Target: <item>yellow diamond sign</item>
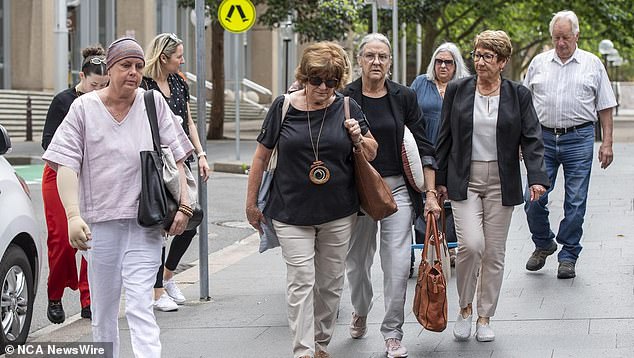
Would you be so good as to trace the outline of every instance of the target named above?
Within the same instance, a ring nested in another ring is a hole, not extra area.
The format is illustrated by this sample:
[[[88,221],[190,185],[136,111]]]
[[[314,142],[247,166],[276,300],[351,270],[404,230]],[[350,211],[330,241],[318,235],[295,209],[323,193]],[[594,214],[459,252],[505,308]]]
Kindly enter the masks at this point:
[[[248,0],[223,0],[218,9],[218,19],[225,30],[235,33],[241,33],[250,29],[255,22],[256,17],[255,6]]]

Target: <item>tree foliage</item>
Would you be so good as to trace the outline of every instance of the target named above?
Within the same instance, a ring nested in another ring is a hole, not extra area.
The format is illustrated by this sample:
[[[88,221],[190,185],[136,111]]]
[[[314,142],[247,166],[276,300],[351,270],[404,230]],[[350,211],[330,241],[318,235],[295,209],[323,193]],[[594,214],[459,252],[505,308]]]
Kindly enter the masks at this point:
[[[348,32],[359,19],[359,11],[363,6],[363,0],[256,0],[255,3],[266,5],[266,10],[258,16],[258,22],[272,29],[276,27],[291,15],[294,25],[294,31],[299,34],[302,41],[343,40]]]
[[[513,41],[514,52],[507,77],[518,79],[529,63],[531,58],[551,44],[548,26],[553,14],[558,11],[569,9],[575,11],[580,20],[580,34],[579,47],[598,54],[598,43],[605,38],[611,39],[623,58],[634,58],[634,40],[633,36],[634,20],[631,0],[595,0],[591,2],[584,0],[549,2],[538,0],[497,0],[486,2],[475,0],[447,0],[441,1],[399,0],[399,14],[401,20],[413,25],[419,22],[423,28],[423,64],[428,62],[436,46],[445,41],[456,42],[465,54],[472,50],[472,40],[476,34],[486,29],[500,29],[506,31]]]

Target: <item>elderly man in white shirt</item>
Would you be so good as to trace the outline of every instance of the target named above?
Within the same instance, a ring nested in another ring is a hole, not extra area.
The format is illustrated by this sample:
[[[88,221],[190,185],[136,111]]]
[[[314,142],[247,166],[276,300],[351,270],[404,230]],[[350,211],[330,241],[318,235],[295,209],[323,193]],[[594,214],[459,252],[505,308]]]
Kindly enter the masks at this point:
[[[577,47],[579,32],[578,18],[573,11],[561,11],[554,15],[550,23],[550,30],[554,48],[538,55],[531,62],[524,83],[532,92],[534,105],[543,129],[546,168],[551,181],[551,188],[537,201],[526,200],[525,209],[533,241],[536,247],[526,265],[528,271],[537,271],[544,266],[547,257],[557,251],[557,242],[563,246],[558,255],[559,264],[557,278],[568,279],[576,276],[575,267],[581,248],[580,241],[582,234],[593,155],[594,127],[598,114],[603,133],[603,141],[599,149],[598,158],[603,169],[607,168],[613,160],[613,127],[612,108],[617,105],[606,71],[598,57]],[[548,196],[554,186],[559,166],[563,166],[565,187],[564,218],[560,223],[557,235],[552,232],[549,221]]]

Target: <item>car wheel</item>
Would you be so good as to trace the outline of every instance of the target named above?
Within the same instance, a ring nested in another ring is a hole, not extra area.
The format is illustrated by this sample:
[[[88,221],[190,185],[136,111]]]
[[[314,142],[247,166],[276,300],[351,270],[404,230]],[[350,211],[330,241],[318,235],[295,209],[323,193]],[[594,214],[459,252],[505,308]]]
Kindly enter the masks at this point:
[[[21,248],[14,244],[10,244],[0,262],[0,277],[2,285],[1,292],[0,314],[2,329],[2,334],[0,334],[0,351],[3,352],[6,345],[22,344],[25,342],[29,332],[33,312],[34,288],[32,271],[27,256]]]

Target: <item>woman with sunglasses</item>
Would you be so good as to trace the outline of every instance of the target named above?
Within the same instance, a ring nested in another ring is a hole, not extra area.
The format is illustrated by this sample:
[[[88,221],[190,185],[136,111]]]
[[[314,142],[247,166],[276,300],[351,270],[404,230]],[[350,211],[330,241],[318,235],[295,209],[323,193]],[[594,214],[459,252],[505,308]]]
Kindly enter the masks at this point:
[[[483,342],[494,341],[495,335],[489,323],[496,310],[504,274],[505,246],[514,206],[524,202],[520,166],[520,149],[523,154],[531,200],[537,200],[550,184],[545,168],[541,128],[533,105],[530,91],[521,84],[504,79],[502,73],[512,54],[511,40],[505,32],[487,30],[475,36],[473,56],[476,75],[449,82],[444,99],[437,148],[439,170],[435,176],[439,197],[451,199],[458,244],[456,263],[456,277],[460,310],[452,332],[457,340],[465,340],[471,337],[473,314],[472,303],[477,294],[476,340]]]
[[[320,42],[306,47],[296,71],[296,78],[302,89],[292,92],[289,96],[290,104],[286,113],[282,113],[285,96],[279,96],[272,104],[264,121],[249,174],[246,203],[246,215],[250,224],[261,233],[263,214],[256,206],[259,186],[273,150],[277,147],[277,166],[264,214],[272,218],[287,269],[287,294],[289,327],[293,336],[293,356],[328,358],[327,348],[333,333],[344,282],[344,264],[349,241],[359,208],[358,195],[355,187],[352,157],[353,143],[360,147],[368,161],[375,157],[377,145],[370,132],[364,115],[354,100],[350,101],[350,119],[346,120],[344,113],[344,98],[335,91],[348,81],[351,63],[342,47],[332,42]]]
[[[442,105],[442,101],[448,84],[450,80],[462,78],[471,75],[466,67],[460,51],[456,45],[450,42],[446,42],[437,47],[432,56],[425,74],[418,75],[410,86],[416,92],[418,104],[424,114],[426,134],[428,139],[434,144],[436,143],[438,132],[440,125],[440,116]]]
[[[426,134],[431,143],[435,146],[440,125],[440,117],[443,98],[449,81],[471,75],[466,67],[460,51],[456,45],[450,42],[446,42],[437,47],[432,56],[425,74],[418,75],[410,86],[416,93],[419,107],[424,114]],[[456,238],[450,204],[446,201],[443,208],[447,212],[446,221],[447,232],[446,237],[448,242],[455,242]],[[415,225],[417,242],[421,244],[425,234],[426,217],[418,217]],[[455,248],[449,249],[452,267],[455,262]],[[410,272],[413,273],[415,257],[412,252],[412,260]]]
[[[384,276],[383,285],[385,314],[380,328],[388,357],[405,357],[409,354],[402,342],[407,282],[409,275],[412,235],[411,230],[415,218],[423,213],[421,196],[408,182],[405,176],[401,151],[405,125],[415,137],[423,167],[427,200],[424,209],[425,213],[432,212],[439,216],[440,210],[435,195],[434,184],[435,150],[426,137],[422,113],[416,102],[416,95],[411,89],[387,79],[391,63],[391,44],[385,35],[373,32],[365,36],[360,43],[357,58],[361,71],[361,77],[346,87],[342,93],[360,103],[379,145],[377,155],[372,164],[389,185],[399,210],[380,222],[380,257]],[[377,222],[368,216],[364,215],[359,217],[354,229],[346,262],[346,268],[354,311],[349,329],[352,338],[362,338],[367,332],[367,317],[372,306],[373,296],[370,272],[377,245]]]
[[[65,322],[65,313],[62,302],[63,293],[66,287],[80,291],[81,318],[91,318],[90,296],[87,272],[87,262],[82,256],[78,278],[75,254],[77,250],[69,245],[66,215],[58,194],[57,185],[57,173],[49,166],[45,164],[42,181],[42,194],[48,235],[47,240],[49,272],[47,287],[48,298],[47,317],[52,323],[59,324]],[[59,93],[53,98],[47,113],[42,138],[42,148],[46,150],[59,126],[68,112],[72,102],[81,95],[107,86],[109,80],[106,73],[105,50],[99,45],[87,47],[82,50],[83,59],[79,76],[80,80],[78,84]]]
[[[205,181],[209,179],[210,170],[206,155],[203,151],[195,123],[192,119],[189,103],[189,89],[187,83],[179,74],[179,68],[184,62],[184,49],[183,42],[175,34],[163,33],[155,37],[150,43],[147,49],[147,61],[145,71],[145,75],[141,84],[141,88],[156,90],[163,95],[174,114],[182,118],[182,127],[194,146],[197,165],[201,178]],[[193,229],[176,236],[172,240],[167,258],[165,258],[165,247],[162,253],[162,263],[157,274],[154,292],[154,307],[161,311],[177,311],[178,305],[184,303],[186,298],[173,280],[174,273],[181,259],[191,243],[197,231]],[[194,156],[190,156],[184,164],[191,168]]]

